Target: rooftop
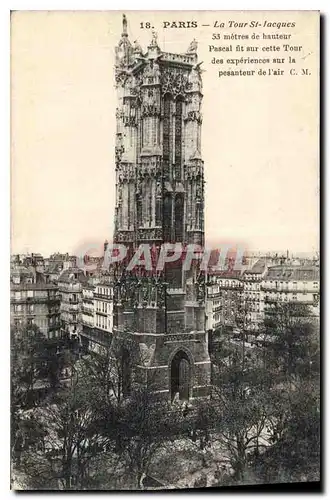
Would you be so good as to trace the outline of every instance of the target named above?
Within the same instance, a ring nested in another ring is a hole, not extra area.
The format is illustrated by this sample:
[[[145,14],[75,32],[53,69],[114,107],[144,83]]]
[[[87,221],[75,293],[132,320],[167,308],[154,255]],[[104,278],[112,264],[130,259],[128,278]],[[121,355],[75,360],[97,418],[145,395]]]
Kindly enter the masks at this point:
[[[15,291],[28,290],[55,290],[59,288],[53,283],[47,283],[43,282],[45,283],[29,283],[11,284],[11,290]]]
[[[75,267],[63,270],[58,279],[58,282],[64,282],[69,283],[78,282],[83,283],[87,283],[88,280],[82,269]]]
[[[265,258],[260,258],[252,267],[251,269],[248,269],[244,272],[247,274],[261,274],[265,271],[267,262]]]
[[[309,281],[318,281],[320,278],[319,268],[316,266],[273,266],[268,269],[265,279],[271,280],[274,279],[286,280]]]

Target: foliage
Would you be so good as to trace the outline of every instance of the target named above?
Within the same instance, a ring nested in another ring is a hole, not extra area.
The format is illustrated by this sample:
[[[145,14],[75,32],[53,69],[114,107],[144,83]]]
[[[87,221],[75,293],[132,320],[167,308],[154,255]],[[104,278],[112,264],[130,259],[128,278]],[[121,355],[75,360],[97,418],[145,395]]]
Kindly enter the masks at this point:
[[[270,340],[267,344],[266,359],[268,368],[277,379],[278,382],[289,382],[294,385],[303,379],[319,374],[319,348],[318,329],[314,319],[311,315],[308,307],[301,304],[282,303],[277,305],[272,314],[267,317],[265,323],[265,327],[266,335],[270,335]]]
[[[108,436],[103,435],[102,421],[100,415],[101,391],[91,384],[84,367],[77,363],[71,373],[71,377],[67,386],[62,388],[58,393],[56,399],[52,398],[47,404],[34,410],[34,417],[43,424],[45,431],[42,450],[33,456],[26,454],[23,468],[25,475],[29,477],[31,484],[39,489],[47,489],[51,483],[54,489],[84,489],[90,477],[90,463],[93,458],[107,450],[110,441]],[[39,468],[38,463],[44,466]]]
[[[13,461],[20,460],[20,455],[23,449],[30,449],[32,444],[36,444],[41,433],[39,424],[31,419],[31,414],[28,410],[36,405],[38,397],[38,391],[42,390],[45,392],[58,387],[62,364],[61,359],[57,352],[57,344],[46,338],[35,325],[16,328],[12,328],[11,333],[11,444]]]
[[[37,330],[24,331],[15,336],[12,343],[12,382],[13,426],[15,466],[29,487],[39,489],[110,489],[115,487],[141,489],[154,463],[161,463],[162,458],[172,454],[177,448],[196,451],[202,458],[203,469],[207,470],[211,461],[216,461],[220,469],[227,471],[219,475],[219,484],[231,484],[285,481],[317,480],[319,476],[320,434],[319,355],[318,331],[306,307],[281,305],[265,323],[264,335],[267,340],[262,347],[248,348],[244,340],[234,342],[229,338],[221,335],[212,352],[213,370],[213,385],[210,397],[187,403],[157,400],[152,391],[152,378],[148,387],[131,372],[132,364],[143,364],[142,355],[127,337],[117,338],[101,354],[90,354],[78,360],[66,354],[56,366],[53,349],[46,349],[45,341]],[[54,374],[55,396],[47,399],[38,407],[34,407],[28,396],[47,365]],[[65,384],[59,384],[55,378],[62,363],[71,364]],[[206,485],[205,475],[194,479],[196,485]]]
[[[118,424],[118,430],[117,449],[125,461],[130,471],[132,471],[136,479],[136,488],[140,490],[142,477],[147,475],[153,458],[161,449],[167,446],[172,436],[171,427],[171,416],[169,412],[169,404],[166,402],[155,402],[155,399],[148,388],[141,386],[135,388],[121,414]]]
[[[271,482],[283,480],[290,481],[318,480],[320,473],[320,370],[319,336],[318,326],[311,314],[308,307],[300,304],[278,304],[272,316],[267,319],[265,326],[266,332],[271,336],[271,340],[267,345],[265,370],[272,375],[271,396],[271,415],[268,421],[268,428],[271,438],[271,446],[259,460],[253,465],[265,482]]]
[[[212,438],[213,442],[219,442],[223,450],[222,461],[229,463],[235,481],[242,481],[249,460],[252,454],[259,454],[264,445],[263,435],[270,409],[268,393],[266,387],[262,385],[258,370],[254,371],[253,366],[244,366],[235,353],[229,364],[223,371],[219,380],[219,385],[214,387],[212,395],[211,404],[215,415]]]
[[[279,304],[265,322],[264,331],[265,342],[262,348],[258,347],[253,348],[254,353],[259,353],[259,359],[255,356],[249,356],[244,342],[236,344],[231,342],[231,338],[222,338],[218,346],[218,351],[213,353],[213,360],[216,365],[211,405],[215,418],[210,423],[213,433],[210,439],[215,443],[216,439],[223,447],[223,461],[228,460],[233,474],[233,484],[245,482],[247,476],[252,477],[257,481],[265,482],[283,479],[319,477],[319,352],[318,331],[315,319],[311,317],[308,307],[297,304]]]

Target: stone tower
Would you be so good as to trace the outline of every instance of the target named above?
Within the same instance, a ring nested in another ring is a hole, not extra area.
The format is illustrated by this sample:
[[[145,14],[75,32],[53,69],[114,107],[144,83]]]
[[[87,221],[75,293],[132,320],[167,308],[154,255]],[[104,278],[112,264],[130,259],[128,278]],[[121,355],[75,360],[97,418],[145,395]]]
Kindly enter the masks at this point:
[[[114,242],[128,246],[127,260],[115,267],[115,335],[131,339],[140,355],[134,370],[161,397],[184,400],[208,396],[210,380],[210,363],[205,325],[205,282],[195,259],[191,268],[186,270],[182,260],[168,264],[164,271],[147,270],[142,266],[136,266],[133,271],[127,272],[127,263],[140,244],[149,244],[154,265],[162,243],[181,243],[184,248],[191,243],[204,246],[204,190],[203,163],[201,155],[201,116],[202,86],[200,65],[197,60],[197,41],[192,41],[186,53],[178,54],[160,51],[155,31],[145,53],[136,41],[132,45],[128,38],[127,21],[124,14],[122,35],[116,50],[115,76],[118,99],[116,114],[117,129],[116,138],[116,197]],[[124,354],[126,365],[128,354]]]

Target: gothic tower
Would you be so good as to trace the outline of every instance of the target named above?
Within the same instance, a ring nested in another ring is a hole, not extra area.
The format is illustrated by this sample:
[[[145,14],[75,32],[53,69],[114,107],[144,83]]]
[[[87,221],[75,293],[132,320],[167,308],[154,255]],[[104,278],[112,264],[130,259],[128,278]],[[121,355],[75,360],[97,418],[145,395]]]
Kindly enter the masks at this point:
[[[154,265],[162,243],[180,243],[185,247],[191,243],[204,246],[204,182],[201,152],[201,116],[202,86],[200,65],[197,60],[197,43],[194,39],[185,54],[163,52],[158,45],[156,32],[152,32],[152,39],[145,53],[136,41],[133,46],[128,38],[126,17],[123,15],[123,32],[116,50],[115,77],[118,96],[116,146],[116,197],[114,242],[128,246],[127,260],[115,267],[115,335],[130,338],[140,353],[134,371],[162,397],[184,400],[208,396],[210,380],[210,363],[205,325],[205,283],[196,261],[186,270],[182,259],[167,265],[164,271],[146,270],[144,266],[137,266],[129,272],[125,266],[140,244],[149,244]]]

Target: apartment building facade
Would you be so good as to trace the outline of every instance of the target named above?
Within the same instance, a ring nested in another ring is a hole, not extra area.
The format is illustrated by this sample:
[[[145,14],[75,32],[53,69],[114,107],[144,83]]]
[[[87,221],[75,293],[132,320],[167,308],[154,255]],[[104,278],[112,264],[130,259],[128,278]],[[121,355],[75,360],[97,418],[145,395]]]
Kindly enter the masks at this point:
[[[11,324],[16,327],[36,325],[46,338],[56,338],[60,337],[60,296],[58,287],[53,283],[48,282],[44,275],[38,272],[32,267],[17,266],[11,273]]]
[[[232,330],[238,326],[238,315],[242,306],[244,284],[242,280],[240,271],[232,271],[228,273],[224,272],[209,277],[209,280],[207,288],[207,299],[206,314],[207,318],[206,322],[208,330],[216,330],[222,328],[225,330],[230,329]]]
[[[237,272],[237,276],[221,275],[210,277],[207,289],[207,306],[206,310],[208,330],[236,331],[235,329],[243,330],[249,334],[256,335],[263,327],[265,317],[276,310],[276,304],[283,303],[293,303],[304,304],[309,307],[312,316],[318,317],[320,312],[320,284],[319,267],[315,265],[283,264],[274,266],[271,261],[263,258],[257,260],[252,266],[241,273]]]
[[[89,351],[99,353],[105,348],[111,345],[113,329],[113,287],[109,281],[105,278],[94,285],[88,284],[83,287],[82,294],[82,321],[81,342],[85,349]]]
[[[320,278],[319,267],[315,266],[294,266],[284,265],[282,266],[274,266],[269,268],[261,284],[264,314],[269,314],[276,308],[276,304],[281,303],[294,303],[303,304],[309,307],[312,315],[319,316],[320,296]]]
[[[65,270],[61,273],[58,279],[58,286],[61,297],[61,305],[60,309],[61,321],[61,330],[62,336],[70,339],[79,340],[80,335],[82,328],[81,314],[82,292],[83,286],[87,283],[87,279],[84,273],[81,269],[73,267]]]

